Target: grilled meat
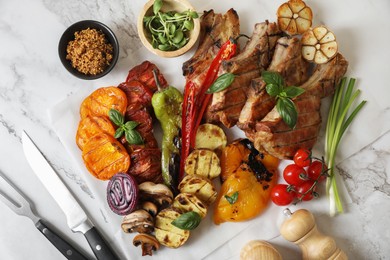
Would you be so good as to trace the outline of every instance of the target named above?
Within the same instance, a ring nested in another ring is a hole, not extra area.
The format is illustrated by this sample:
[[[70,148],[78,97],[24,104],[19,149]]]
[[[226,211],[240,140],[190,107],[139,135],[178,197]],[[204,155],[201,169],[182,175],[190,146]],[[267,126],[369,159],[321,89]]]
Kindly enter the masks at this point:
[[[256,125],[256,131],[251,137],[256,149],[260,151],[265,152],[282,159],[291,159],[298,148],[304,148],[311,149],[316,142],[321,123],[320,108],[320,102],[321,98],[328,96],[334,93],[335,87],[344,75],[348,67],[348,63],[342,55],[338,54],[334,59],[327,63],[322,65],[318,65],[313,74],[301,87],[305,89],[305,93],[299,96],[294,100],[298,113],[298,120],[295,128],[291,129],[286,125],[280,116],[275,107],[260,121]]]
[[[135,121],[139,123],[135,129],[139,132],[144,142],[140,145],[129,144],[124,136],[120,140],[130,155],[131,164],[128,173],[134,176],[139,184],[145,181],[162,182],[161,167],[161,152],[159,148],[153,132],[152,106],[151,101],[153,93],[158,89],[153,74],[153,70],[157,70],[157,76],[160,82],[164,86],[168,85],[165,79],[155,64],[146,61],[141,64],[136,66],[129,71],[126,81],[117,86],[126,93],[127,99],[127,108],[125,114],[126,121]]]
[[[206,114],[206,121],[216,123],[220,122],[227,127],[231,127],[235,125],[238,120],[241,110],[246,101],[246,93],[252,79],[259,77],[262,71],[267,68],[271,61],[277,40],[280,38],[281,33],[275,23],[270,23],[266,22],[256,24],[251,38],[246,45],[241,53],[229,60],[222,62],[219,75],[226,73],[234,73],[236,77],[232,84],[225,90],[214,94],[210,105]]]
[[[224,15],[220,14],[216,14],[213,10],[208,11],[203,14],[200,19],[201,23],[201,34],[198,48],[193,57],[184,63],[182,69],[187,82],[191,81],[198,87],[202,84],[212,61],[215,57],[223,43],[225,43],[228,39],[232,38],[234,39],[238,37],[240,32],[239,23],[239,17],[234,9],[229,9]]]
[[[309,63],[302,58],[301,51],[301,44],[299,38],[293,38],[283,37],[278,40],[273,58],[271,63],[267,70],[280,73],[288,86],[295,85],[300,85],[308,79],[309,75]],[[246,102],[240,114],[239,120],[237,124],[239,128],[245,131],[248,137],[255,129],[254,128],[256,121],[263,119],[272,109],[275,105],[275,99],[268,95],[265,88],[266,85],[260,76],[252,80],[248,90]]]

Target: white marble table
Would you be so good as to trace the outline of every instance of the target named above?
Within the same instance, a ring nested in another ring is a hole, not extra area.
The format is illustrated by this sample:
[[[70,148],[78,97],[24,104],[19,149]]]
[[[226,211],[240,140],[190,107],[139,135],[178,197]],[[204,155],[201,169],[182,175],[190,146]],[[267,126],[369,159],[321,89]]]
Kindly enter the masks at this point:
[[[132,61],[130,54],[142,56],[143,49],[136,33],[136,16],[145,1],[137,0],[118,1],[86,0],[51,1],[47,0],[0,0],[0,170],[20,188],[32,201],[37,213],[70,241],[92,258],[92,252],[83,236],[71,232],[67,227],[64,215],[36,177],[32,173],[23,155],[21,144],[21,133],[24,128],[32,135],[64,182],[85,207],[91,217],[99,224],[100,212],[93,207],[96,201],[74,163],[66,152],[52,128],[47,111],[61,100],[86,87],[93,88],[115,84],[125,77]],[[326,215],[327,209],[314,212],[320,229],[335,238],[339,246],[353,259],[390,259],[390,184],[390,129],[385,121],[389,119],[390,93],[386,79],[390,71],[390,52],[388,47],[390,26],[390,3],[386,0],[371,1],[366,0],[358,2],[349,0],[339,4],[335,1],[309,1],[318,16],[318,21],[328,24],[337,21],[338,26],[334,29],[344,52],[352,65],[351,72],[361,79],[360,88],[370,88],[371,84],[379,87],[380,91],[368,96],[369,103],[379,107],[374,117],[364,116],[368,124],[361,129],[359,141],[353,144],[360,148],[352,155],[337,165],[352,201],[346,205],[346,213],[333,218]],[[121,45],[119,62],[110,74],[100,80],[84,81],[74,78],[63,68],[57,54],[58,41],[63,31],[72,23],[87,19],[94,19],[107,24],[116,34]],[[64,259],[62,255],[40,234],[28,219],[16,215],[0,202],[0,259]],[[199,11],[212,8],[224,13],[229,7],[234,7],[243,18],[241,24],[242,31],[249,33],[253,25],[247,17],[258,17],[257,21],[274,18],[266,15],[274,14],[281,1],[270,3],[264,0],[227,1],[214,7],[213,1],[193,0],[193,4]],[[301,255],[297,247],[278,236],[270,240],[282,254],[285,259],[299,259]],[[167,78],[175,82],[181,75],[178,66],[175,74],[169,74]],[[359,60],[361,54],[353,51],[357,49],[367,54],[364,60]],[[230,259],[237,259],[237,251]],[[381,122],[379,129],[374,122]],[[212,253],[207,259],[213,259]]]

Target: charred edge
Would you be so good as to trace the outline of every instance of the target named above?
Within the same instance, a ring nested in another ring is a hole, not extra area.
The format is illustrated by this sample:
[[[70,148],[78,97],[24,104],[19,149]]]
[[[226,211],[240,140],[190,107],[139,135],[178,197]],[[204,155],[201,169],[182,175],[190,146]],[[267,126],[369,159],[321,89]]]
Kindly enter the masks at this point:
[[[180,166],[180,155],[176,153],[172,153],[169,162],[169,175],[170,173],[171,182],[170,187],[175,196],[178,194],[179,194],[178,187],[178,182]]]
[[[259,152],[254,146],[254,144],[248,139],[244,139],[239,142],[242,144],[248,149],[252,152],[248,155],[248,162],[246,163],[252,171],[253,171],[258,182],[267,181],[265,182],[270,182],[273,175],[272,173],[268,171],[266,167],[257,159],[257,157],[264,158],[264,155],[260,153]]]

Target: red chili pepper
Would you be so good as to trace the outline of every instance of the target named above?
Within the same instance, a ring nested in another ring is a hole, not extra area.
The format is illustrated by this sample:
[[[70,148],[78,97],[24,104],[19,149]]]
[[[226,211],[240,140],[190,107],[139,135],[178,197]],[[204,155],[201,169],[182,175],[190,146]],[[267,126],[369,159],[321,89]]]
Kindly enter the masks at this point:
[[[207,73],[205,80],[202,85],[199,95],[200,103],[199,101],[200,109],[197,119],[193,128],[195,133],[196,133],[208,104],[212,96],[212,95],[206,93],[206,92],[217,78],[219,69],[222,61],[227,60],[234,56],[236,51],[237,45],[232,39],[230,39],[224,43],[214,59],[213,60]],[[191,139],[191,145],[194,146],[195,144],[195,134]]]
[[[231,58],[235,54],[237,46],[235,42],[231,39],[223,44],[216,56],[213,60],[208,70],[204,81],[201,85],[197,94],[195,91],[195,87],[194,83],[190,81],[186,84],[184,92],[184,97],[182,109],[182,135],[181,158],[180,165],[179,184],[184,175],[184,163],[195,143],[195,139],[196,133],[208,104],[212,95],[206,94],[206,92],[217,78],[220,65],[223,61]]]
[[[193,123],[194,119],[194,114],[193,112],[195,104],[194,105],[195,97],[195,86],[193,82],[189,81],[185,87],[183,103],[182,108],[182,120],[181,137],[182,141],[181,146],[181,156],[180,163],[179,184],[184,176],[184,166],[185,160],[188,156],[190,152],[190,146],[191,136],[193,135],[192,128]]]

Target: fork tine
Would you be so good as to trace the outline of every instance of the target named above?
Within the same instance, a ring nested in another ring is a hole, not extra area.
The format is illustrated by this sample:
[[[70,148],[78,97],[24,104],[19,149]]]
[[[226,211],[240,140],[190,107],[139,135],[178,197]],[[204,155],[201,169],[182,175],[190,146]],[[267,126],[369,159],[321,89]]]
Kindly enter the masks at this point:
[[[5,176],[1,170],[0,171],[0,178],[2,178],[9,186],[13,192],[19,200],[19,203],[17,203],[21,206],[19,208],[23,207],[27,207],[30,208],[30,204],[26,198],[20,190]],[[10,200],[8,196],[5,196],[5,200],[6,199]],[[3,198],[5,194],[3,192]],[[12,199],[11,201],[13,201]]]
[[[0,200],[5,204],[12,210],[16,213],[19,214],[20,207],[19,207],[7,196],[0,191]]]

